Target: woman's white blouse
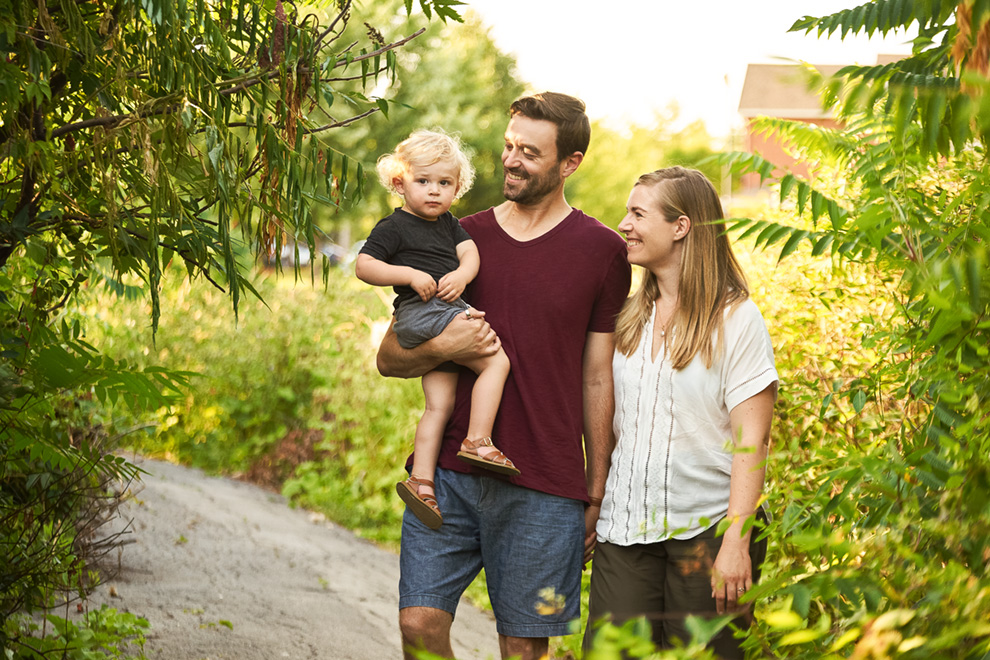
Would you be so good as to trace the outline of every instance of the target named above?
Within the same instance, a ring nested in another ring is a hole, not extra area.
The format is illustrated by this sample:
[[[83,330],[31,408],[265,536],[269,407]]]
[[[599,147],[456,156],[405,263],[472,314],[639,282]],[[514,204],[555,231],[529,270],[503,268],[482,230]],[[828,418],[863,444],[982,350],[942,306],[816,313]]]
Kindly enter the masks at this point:
[[[724,351],[709,369],[698,355],[685,369],[674,371],[663,346],[653,362],[650,345],[654,334],[655,308],[643,331],[641,343],[629,357],[616,352],[613,361],[615,412],[613,425],[616,441],[597,528],[598,539],[619,545],[657,542],[670,538],[691,539],[727,515],[733,442],[728,411],[778,381],[770,339],[764,320],[755,304],[748,299],[726,312],[723,334],[725,338]]]

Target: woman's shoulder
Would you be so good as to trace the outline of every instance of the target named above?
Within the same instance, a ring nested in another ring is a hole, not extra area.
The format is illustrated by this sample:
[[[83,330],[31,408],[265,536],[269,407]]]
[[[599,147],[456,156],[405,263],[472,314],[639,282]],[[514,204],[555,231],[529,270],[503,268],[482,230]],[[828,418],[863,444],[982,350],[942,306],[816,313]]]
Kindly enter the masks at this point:
[[[724,320],[726,327],[741,330],[748,327],[753,326],[761,327],[765,329],[766,325],[765,320],[758,306],[751,298],[747,296],[741,300],[727,306],[724,312]]]

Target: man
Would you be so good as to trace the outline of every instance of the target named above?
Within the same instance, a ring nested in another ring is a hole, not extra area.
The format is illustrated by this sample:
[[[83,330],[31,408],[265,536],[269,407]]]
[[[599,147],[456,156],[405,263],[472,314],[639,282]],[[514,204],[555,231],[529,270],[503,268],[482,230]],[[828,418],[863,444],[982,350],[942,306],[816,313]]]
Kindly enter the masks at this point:
[[[455,454],[466,435],[473,374],[462,368],[454,412],[447,426],[436,474],[436,495],[445,520],[439,530],[430,530],[407,512],[402,525],[400,619],[404,648],[421,648],[451,658],[450,629],[458,599],[481,568],[485,569],[503,657],[540,658],[547,653],[549,637],[570,633],[570,622],[580,617],[580,571],[595,545],[595,530],[612,444],[612,361],[614,320],[629,290],[630,273],[622,237],[566,203],[563,183],[582,163],[590,138],[590,124],[580,99],[548,92],[513,102],[502,157],[506,203],[461,220],[479,248],[482,268],[464,298],[487,316],[457,317],[442,334],[412,350],[402,350],[390,331],[379,350],[378,365],[383,376],[417,377],[448,360],[459,362],[495,353],[501,345],[513,363],[494,430],[494,440],[522,472],[518,477],[502,478],[459,462]]]

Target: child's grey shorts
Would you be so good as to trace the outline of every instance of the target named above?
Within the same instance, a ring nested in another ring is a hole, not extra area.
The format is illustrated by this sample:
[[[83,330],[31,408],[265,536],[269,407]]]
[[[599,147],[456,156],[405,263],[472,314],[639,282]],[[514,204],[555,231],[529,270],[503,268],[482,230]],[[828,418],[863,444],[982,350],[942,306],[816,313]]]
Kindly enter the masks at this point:
[[[458,313],[462,313],[471,307],[460,298],[455,301],[449,303],[435,297],[426,302],[417,297],[402,302],[394,313],[396,321],[393,328],[397,336],[399,344],[404,348],[412,348],[440,334]]]

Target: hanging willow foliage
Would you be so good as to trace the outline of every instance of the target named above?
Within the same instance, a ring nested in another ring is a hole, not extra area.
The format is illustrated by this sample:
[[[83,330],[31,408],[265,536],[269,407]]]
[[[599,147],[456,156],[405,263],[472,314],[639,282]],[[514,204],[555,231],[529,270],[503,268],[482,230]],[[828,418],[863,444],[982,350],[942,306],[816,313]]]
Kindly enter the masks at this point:
[[[389,102],[367,92],[378,80],[395,82],[397,50],[424,31],[390,34],[399,20],[372,32],[364,29],[350,0],[334,0],[321,10],[303,15],[284,0],[0,0],[0,649],[33,649],[11,643],[22,631],[8,617],[49,607],[57,594],[83,594],[88,586],[78,527],[88,498],[112,480],[133,478],[139,470],[111,453],[119,440],[94,419],[90,404],[144,411],[169,405],[189,389],[190,374],[134,366],[107,357],[89,344],[76,313],[83,287],[102,284],[122,296],[150,296],[152,329],[159,325],[159,287],[168,264],[179,261],[189,274],[229,293],[235,311],[243,292],[252,292],[244,253],[277,251],[289,239],[315,246],[313,205],[341,206],[360,195],[361,167],[335,147],[333,134],[375,113],[388,112]],[[455,0],[419,0],[425,18],[458,19]]]
[[[163,267],[175,258],[184,262],[191,276],[200,276],[229,291],[236,309],[242,290],[251,288],[237,270],[231,229],[238,226],[261,252],[277,250],[287,235],[312,242],[311,204],[339,205],[345,196],[360,196],[360,178],[353,175],[354,162],[335,150],[329,133],[389,107],[386,99],[366,97],[366,87],[395,74],[394,51],[423,32],[353,41],[347,27],[354,11],[349,1],[334,2],[327,13],[301,15],[281,1],[128,0],[112,3],[0,1],[0,44],[8,55],[0,64],[0,185],[3,189],[0,213],[0,269],[18,249],[33,241],[61,250],[60,245],[85,245],[87,257],[108,256],[117,275],[138,274],[150,285],[154,325],[159,321],[158,290]],[[458,19],[450,0],[422,0],[419,7],[429,15]]]

